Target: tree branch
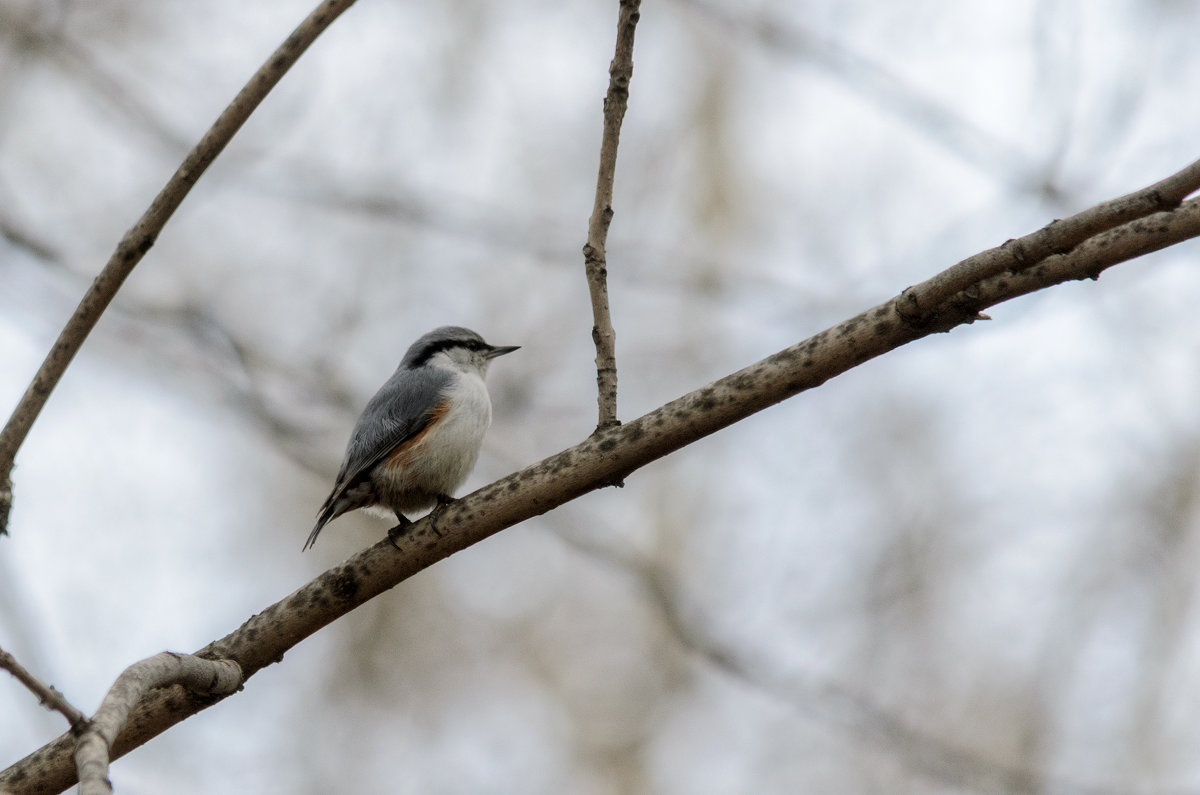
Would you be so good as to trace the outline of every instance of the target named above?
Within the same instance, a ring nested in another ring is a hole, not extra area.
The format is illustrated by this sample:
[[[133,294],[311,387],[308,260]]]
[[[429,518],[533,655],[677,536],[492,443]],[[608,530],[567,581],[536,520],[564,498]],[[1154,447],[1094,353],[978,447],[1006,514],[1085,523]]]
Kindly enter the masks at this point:
[[[1143,189],[1100,204],[1064,220],[1058,220],[1029,235],[967,258],[953,267],[922,283],[904,290],[905,303],[901,311],[906,319],[919,322],[924,315],[924,306],[937,306],[951,296],[987,278],[1009,271],[1020,271],[1054,254],[1068,252],[1084,241],[1102,232],[1158,211],[1174,209],[1190,194],[1200,189],[1200,159],[1171,176]]]
[[[55,710],[65,717],[73,730],[79,730],[88,720],[83,713],[68,702],[64,696],[53,687],[43,683],[26,669],[7,651],[0,649],[0,669],[6,670],[38,697],[41,704],[49,709]]]
[[[543,513],[622,478],[649,463],[785,399],[818,386],[860,364],[917,339],[975,321],[982,309],[1053,284],[1097,276],[1110,266],[1200,235],[1200,200],[1190,200],[1171,210],[1146,214],[1087,239],[1067,253],[1055,253],[1022,269],[991,274],[934,304],[927,297],[918,301],[920,316],[914,315],[907,292],[743,369],[681,397],[629,423],[601,429],[581,443],[474,492],[448,506],[438,518],[440,536],[433,533],[427,520],[419,521],[404,538],[399,552],[385,539],[336,566],[196,654],[207,659],[229,659],[239,664],[247,680],[314,632],[436,562],[521,521]],[[174,687],[151,693],[138,704],[127,727],[111,744],[117,757],[224,697],[217,695],[198,696]],[[70,760],[74,739],[68,733],[0,772],[0,787],[16,794],[59,791],[71,785],[75,772]],[[924,284],[958,282],[962,272],[973,267],[966,260]],[[1098,207],[1058,223],[1074,229]],[[1015,242],[1026,249],[1053,225]]]
[[[617,372],[615,356],[615,331],[612,325],[608,297],[606,259],[606,238],[613,214],[612,204],[617,152],[621,127],[628,103],[629,90],[633,69],[633,49],[636,25],[640,18],[640,0],[620,0],[615,53],[609,69],[610,81],[604,104],[600,162],[593,210],[589,220],[587,240],[583,250],[594,321],[592,335],[596,350],[598,401],[598,431],[619,424],[616,414],[617,388]]]
[[[114,791],[108,775],[110,749],[115,739],[124,729],[130,712],[151,690],[177,685],[199,695],[224,696],[236,691],[242,684],[242,673],[237,663],[227,660],[211,660],[168,652],[163,652],[128,667],[117,679],[104,698],[98,710],[82,731],[77,741],[74,757],[80,784],[79,795],[108,795]]]
[[[71,318],[65,326],[0,434],[0,535],[6,534],[12,499],[11,473],[17,453],[49,396],[87,337],[127,277],[153,245],[160,231],[198,180],[265,97],[308,47],[355,0],[323,0],[259,69],[225,109],[180,166],[134,226],[124,234],[109,260],[83,297]]]

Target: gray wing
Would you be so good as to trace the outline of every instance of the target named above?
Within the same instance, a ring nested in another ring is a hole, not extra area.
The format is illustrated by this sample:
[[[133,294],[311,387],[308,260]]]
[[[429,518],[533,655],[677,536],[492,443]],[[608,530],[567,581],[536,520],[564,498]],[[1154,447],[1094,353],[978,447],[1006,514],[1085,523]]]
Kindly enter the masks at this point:
[[[345,490],[358,482],[399,445],[421,432],[428,424],[434,410],[442,400],[442,394],[451,381],[451,374],[425,368],[422,372],[399,371],[393,375],[367,404],[352,433],[334,489],[324,507],[330,507]]]

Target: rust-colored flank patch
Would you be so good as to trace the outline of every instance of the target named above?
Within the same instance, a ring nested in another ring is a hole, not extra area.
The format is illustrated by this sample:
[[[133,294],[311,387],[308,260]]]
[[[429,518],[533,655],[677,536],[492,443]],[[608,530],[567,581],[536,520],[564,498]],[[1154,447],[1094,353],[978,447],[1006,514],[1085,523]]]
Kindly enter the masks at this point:
[[[445,416],[449,408],[449,400],[443,400],[430,412],[427,424],[416,434],[406,439],[399,444],[389,453],[384,465],[387,470],[402,470],[411,464],[411,458],[426,437]]]

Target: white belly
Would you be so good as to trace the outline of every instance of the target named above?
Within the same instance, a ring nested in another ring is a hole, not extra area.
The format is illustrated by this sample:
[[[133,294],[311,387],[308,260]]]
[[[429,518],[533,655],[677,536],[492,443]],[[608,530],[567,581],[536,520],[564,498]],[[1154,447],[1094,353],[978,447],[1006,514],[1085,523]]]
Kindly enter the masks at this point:
[[[491,422],[491,404],[485,385],[480,377],[473,375],[461,375],[446,396],[451,401],[451,408],[413,447],[405,456],[406,466],[380,473],[385,481],[379,484],[390,498],[389,502],[405,511],[415,511],[431,507],[439,493],[452,496],[468,477],[477,460],[484,436]]]

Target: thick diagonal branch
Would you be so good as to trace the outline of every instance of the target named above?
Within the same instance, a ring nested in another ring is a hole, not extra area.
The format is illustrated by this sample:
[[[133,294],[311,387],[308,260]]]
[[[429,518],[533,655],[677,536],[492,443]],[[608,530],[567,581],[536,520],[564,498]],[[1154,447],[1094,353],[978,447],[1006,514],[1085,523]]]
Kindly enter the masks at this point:
[[[610,81],[604,104],[599,170],[593,210],[589,220],[587,241],[584,247],[585,267],[593,313],[592,335],[596,350],[598,401],[598,431],[616,424],[617,374],[615,351],[615,333],[610,314],[607,281],[606,239],[613,214],[612,205],[617,153],[621,126],[628,104],[629,88],[633,71],[633,50],[636,26],[639,19],[640,0],[621,0],[620,4],[615,53],[609,69]]]
[[[109,260],[83,297],[53,346],[0,434],[0,535],[6,534],[12,499],[11,474],[17,452],[51,393],[87,337],[127,277],[153,245],[159,233],[205,170],[215,159],[265,97],[308,47],[354,0],[323,0],[260,68],[225,109],[182,163],[134,226],[124,234]]]
[[[581,443],[458,500],[437,518],[441,536],[432,533],[427,520],[415,524],[398,553],[386,539],[354,556],[245,622],[240,628],[196,653],[203,658],[236,660],[247,679],[319,629],[436,562],[514,524],[543,513],[622,478],[653,461],[781,401],[815,387],[867,361],[920,338],[973,322],[986,307],[1065,281],[1093,278],[1112,265],[1200,236],[1200,200],[1190,200],[1171,210],[1149,214],[1085,240],[1069,252],[1057,253],[1015,271],[1004,271],[984,278],[934,304],[925,304],[919,320],[912,319],[908,298],[903,294],[665,405],[629,423],[600,430]],[[214,702],[218,698],[193,696],[174,688],[153,693],[135,709],[127,729],[113,743],[113,753],[119,756]],[[66,734],[0,773],[0,789],[16,793],[55,792],[70,786],[75,773],[69,759],[74,738]],[[936,278],[953,279],[959,264]]]

